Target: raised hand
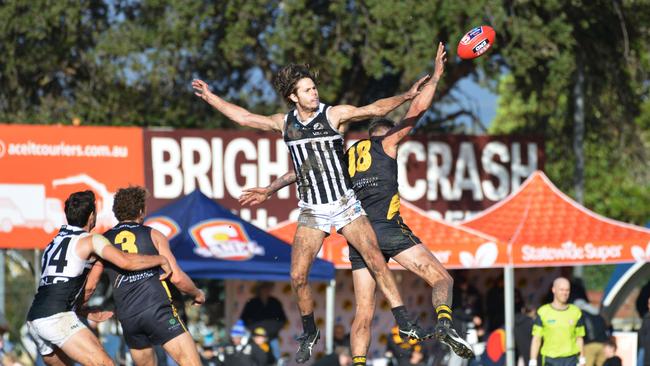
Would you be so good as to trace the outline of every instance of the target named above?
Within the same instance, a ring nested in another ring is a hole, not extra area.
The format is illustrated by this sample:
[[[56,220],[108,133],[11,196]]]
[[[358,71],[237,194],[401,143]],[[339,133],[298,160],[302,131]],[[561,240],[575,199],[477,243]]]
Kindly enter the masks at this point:
[[[435,68],[431,82],[438,82],[443,74],[446,61],[446,53],[444,45],[442,42],[439,42],[435,62]]]
[[[410,99],[411,99],[418,95],[420,92],[421,87],[431,78],[431,76],[427,74],[416,82],[411,87],[405,94],[409,100]]]
[[[203,81],[199,79],[194,79],[192,82],[192,86],[194,90],[196,96],[203,98],[211,93],[211,92],[208,85]]]
[[[239,203],[243,206],[249,205],[252,206],[260,204],[265,201],[269,198],[269,188],[256,187],[255,188],[245,189],[242,193],[239,199]]]

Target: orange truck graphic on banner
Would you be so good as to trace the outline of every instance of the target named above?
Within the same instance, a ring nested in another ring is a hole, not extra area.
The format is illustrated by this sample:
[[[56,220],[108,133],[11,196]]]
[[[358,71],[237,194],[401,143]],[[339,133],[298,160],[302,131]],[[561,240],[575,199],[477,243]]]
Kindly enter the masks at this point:
[[[47,233],[51,233],[56,229],[65,223],[65,218],[62,201],[57,198],[50,198],[46,197],[45,186],[41,184],[0,184],[0,231],[7,233],[12,231],[14,227],[35,228],[41,229]]]

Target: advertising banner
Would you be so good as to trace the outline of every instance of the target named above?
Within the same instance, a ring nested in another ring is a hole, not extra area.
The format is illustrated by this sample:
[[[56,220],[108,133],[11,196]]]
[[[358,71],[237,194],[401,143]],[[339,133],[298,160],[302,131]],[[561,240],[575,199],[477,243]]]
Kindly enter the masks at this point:
[[[198,188],[206,195],[233,210],[243,218],[264,229],[275,226],[282,221],[297,219],[297,202],[294,187],[284,188],[262,205],[253,207],[241,207],[237,200],[243,189],[266,185],[293,168],[289,154],[280,134],[229,130],[144,130],[145,177],[147,187],[152,194],[150,209],[155,209]],[[447,135],[411,137],[400,145],[398,157],[400,194],[403,200],[411,202],[434,217],[451,221],[460,221],[470,213],[477,212],[504,198],[521,184],[533,171],[543,168],[544,157],[542,141],[529,138]],[[346,137],[348,145],[368,135],[350,132]]]
[[[577,265],[642,262],[647,262],[650,258],[650,229],[621,222],[604,217],[593,212],[582,206],[560,191],[543,172],[539,171],[530,176],[519,189],[510,196],[463,223],[464,226],[494,237],[511,245],[512,264],[519,267]]]
[[[142,129],[136,128],[52,126],[0,124],[0,248],[43,248],[51,239],[54,233],[65,222],[64,201],[73,191],[92,190],[97,198],[97,230],[103,230],[115,224],[112,208],[113,195],[117,188],[134,184],[143,185]]]

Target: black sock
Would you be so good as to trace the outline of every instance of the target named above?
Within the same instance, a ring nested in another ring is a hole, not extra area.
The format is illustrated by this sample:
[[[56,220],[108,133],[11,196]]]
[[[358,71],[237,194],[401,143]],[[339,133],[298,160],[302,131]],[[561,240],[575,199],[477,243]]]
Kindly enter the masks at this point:
[[[437,319],[438,322],[446,326],[450,326],[452,322],[452,314],[451,310],[449,306],[445,304],[441,304],[436,307]]]
[[[310,314],[302,316],[302,319],[303,331],[308,334],[314,334],[316,331],[316,326],[313,313],[310,313]]]
[[[392,312],[394,316],[399,327],[399,328],[403,329],[408,328],[409,317],[405,306],[402,305],[391,309]]]
[[[366,356],[352,356],[353,366],[366,366]]]

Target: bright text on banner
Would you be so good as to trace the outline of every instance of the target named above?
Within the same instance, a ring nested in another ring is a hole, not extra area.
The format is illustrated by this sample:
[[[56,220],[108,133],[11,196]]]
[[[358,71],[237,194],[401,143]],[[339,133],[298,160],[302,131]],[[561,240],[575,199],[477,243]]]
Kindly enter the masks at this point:
[[[240,206],[237,200],[243,189],[258,186],[265,186],[292,168],[287,150],[280,134],[225,130],[192,130],[158,131],[145,130],[145,158],[147,187],[153,195],[150,207],[154,209],[197,189],[235,211],[244,218],[263,228],[275,226],[279,222],[297,217],[295,188],[285,188],[263,205],[250,208]],[[505,197],[520,185],[522,181],[536,170],[544,166],[543,142],[529,138],[447,135],[443,136],[415,136],[401,144],[398,156],[400,194],[403,200],[412,202],[436,217],[452,221],[464,219],[468,214],[480,211]],[[348,145],[367,135],[356,133],[345,136]]]

